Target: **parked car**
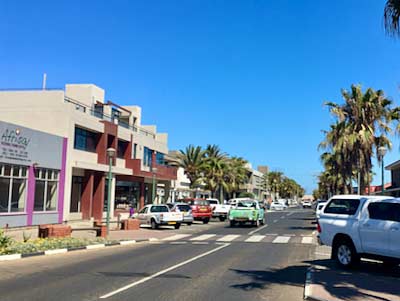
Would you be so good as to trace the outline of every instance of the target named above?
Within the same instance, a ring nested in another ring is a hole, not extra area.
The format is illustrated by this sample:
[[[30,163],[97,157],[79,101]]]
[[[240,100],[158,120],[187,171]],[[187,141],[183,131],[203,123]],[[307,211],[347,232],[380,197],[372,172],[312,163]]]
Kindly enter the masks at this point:
[[[274,202],[272,202],[270,206],[270,210],[283,210],[287,208],[287,206],[283,204],[276,201]]]
[[[264,209],[260,208],[259,203],[254,200],[242,200],[237,202],[237,203],[229,212],[229,218],[231,228],[236,225],[236,223],[242,224],[246,223],[250,223],[257,227],[261,224],[265,224],[265,214]]]
[[[302,203],[302,207],[305,208],[312,208],[312,202],[309,200],[303,200]]]
[[[138,219],[141,225],[144,224],[150,225],[152,229],[156,229],[160,226],[165,225],[173,226],[177,229],[179,229],[181,224],[183,221],[183,214],[180,212],[171,212],[167,205],[147,205],[137,213],[133,216]]]
[[[218,219],[222,222],[226,220],[230,209],[230,205],[220,204],[219,200],[217,199],[207,199],[209,202],[212,209],[212,217],[215,218],[220,218]]]
[[[192,213],[194,220],[198,221],[202,221],[206,225],[210,220],[212,216],[212,210],[209,201],[208,201],[204,199],[184,199],[179,201],[187,204],[191,206]]]
[[[316,210],[316,218],[319,219],[321,213],[324,207],[327,203],[326,201],[321,201],[317,203]]]
[[[348,267],[357,263],[361,257],[381,260],[390,265],[398,265],[400,261],[400,199],[394,199],[383,196],[379,197],[350,195],[339,195],[331,198],[325,206],[318,221],[319,242],[324,245],[332,246],[331,258],[336,260],[338,264],[344,267]]]
[[[183,214],[183,223],[184,223],[190,226],[193,223],[194,219],[190,205],[189,205],[185,203],[175,203],[171,210],[173,212],[182,212]]]

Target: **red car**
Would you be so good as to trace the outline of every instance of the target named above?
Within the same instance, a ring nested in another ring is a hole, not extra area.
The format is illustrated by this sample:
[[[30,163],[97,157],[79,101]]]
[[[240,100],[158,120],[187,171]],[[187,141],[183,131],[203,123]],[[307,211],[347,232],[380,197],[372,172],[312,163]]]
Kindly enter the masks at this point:
[[[182,199],[184,200],[179,200],[179,202],[184,202],[190,205],[191,207],[192,213],[194,220],[203,221],[204,224],[207,224],[210,220],[212,216],[212,209],[210,205],[209,201],[202,199]]]

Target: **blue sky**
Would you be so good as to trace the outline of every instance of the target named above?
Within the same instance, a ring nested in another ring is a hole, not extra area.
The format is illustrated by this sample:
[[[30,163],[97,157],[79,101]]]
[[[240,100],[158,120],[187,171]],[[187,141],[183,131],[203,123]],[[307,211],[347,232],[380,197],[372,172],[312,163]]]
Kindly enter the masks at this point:
[[[42,75],[46,71],[48,78],[48,87],[63,87],[65,83],[94,83],[105,89],[107,98],[122,104],[136,104],[143,107],[143,123],[157,124],[159,130],[169,132],[169,149],[180,149],[189,144],[203,145],[215,143],[231,155],[243,156],[255,166],[265,164],[294,178],[310,192],[315,186],[315,176],[321,169],[317,147],[323,137],[320,130],[327,129],[332,120],[323,104],[325,100],[341,102],[340,88],[349,88],[352,82],[382,90],[399,104],[400,62],[400,41],[385,37],[382,26],[384,0],[347,0],[323,1],[314,0],[242,1],[195,0],[181,1],[20,1],[4,0],[0,4],[0,88],[23,88],[40,87]],[[386,159],[387,163],[399,159],[399,146],[396,138],[393,149]],[[374,183],[380,184],[377,176]]]

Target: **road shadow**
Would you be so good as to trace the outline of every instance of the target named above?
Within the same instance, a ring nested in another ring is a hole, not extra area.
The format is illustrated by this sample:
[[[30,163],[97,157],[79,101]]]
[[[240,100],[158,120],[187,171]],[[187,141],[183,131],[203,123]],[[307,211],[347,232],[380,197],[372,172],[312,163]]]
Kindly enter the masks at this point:
[[[340,269],[332,260],[317,260],[306,262],[315,265],[324,267],[313,269],[312,278],[312,283],[323,286],[326,291],[334,297],[344,300],[350,300],[366,298],[374,298],[383,301],[393,301],[387,298],[383,294],[388,294],[394,296],[400,296],[400,287],[398,283],[400,276],[400,267],[387,268],[383,265],[379,263],[374,263],[362,261],[360,265],[354,269],[348,270]]]
[[[297,218],[289,218],[290,220],[294,220],[309,221],[314,221],[317,219],[314,217],[309,217],[299,218],[295,217]]]
[[[246,291],[250,291],[256,289],[265,289],[272,285],[277,284],[282,284],[294,286],[304,286],[305,279],[305,275],[307,271],[308,265],[304,264],[305,265],[291,266],[280,269],[252,270],[246,270],[232,269],[230,270],[238,274],[243,277],[247,278],[245,282],[231,285],[232,288],[238,289]]]
[[[288,228],[291,230],[299,230],[312,231],[318,229],[314,226],[292,226]]]

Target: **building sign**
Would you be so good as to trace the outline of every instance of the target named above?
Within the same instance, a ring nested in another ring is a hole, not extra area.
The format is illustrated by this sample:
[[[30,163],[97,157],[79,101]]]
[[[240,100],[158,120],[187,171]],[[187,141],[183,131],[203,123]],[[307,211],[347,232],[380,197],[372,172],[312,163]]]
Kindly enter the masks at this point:
[[[21,165],[31,165],[35,163],[40,167],[45,167],[49,168],[60,169],[61,164],[62,146],[62,138],[57,136],[8,123],[0,122],[0,163],[5,163]]]

